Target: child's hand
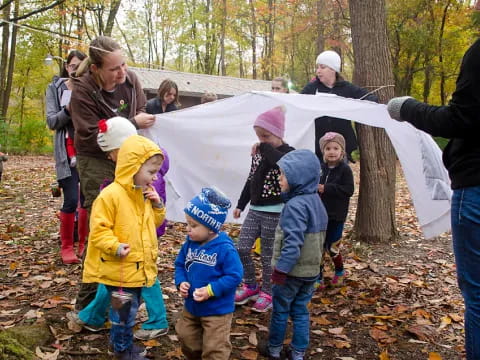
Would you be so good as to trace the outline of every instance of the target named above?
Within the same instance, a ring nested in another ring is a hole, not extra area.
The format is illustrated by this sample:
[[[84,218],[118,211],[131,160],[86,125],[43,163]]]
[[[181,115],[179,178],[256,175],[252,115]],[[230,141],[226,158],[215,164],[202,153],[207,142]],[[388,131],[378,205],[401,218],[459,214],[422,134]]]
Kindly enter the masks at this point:
[[[233,212],[233,216],[236,220],[237,219],[240,217],[242,210],[241,210],[237,208],[236,209],[235,208]]]
[[[179,287],[179,290],[180,294],[183,298],[187,298],[188,297],[188,293],[190,288],[190,283],[186,282],[182,282]]]
[[[251,156],[252,156],[256,155],[258,151],[258,147],[260,144],[261,143],[257,143],[253,144],[251,151]]]
[[[280,285],[284,285],[286,281],[287,277],[287,274],[278,270],[275,268],[274,267],[271,277],[271,281],[273,284]]]
[[[198,288],[194,291],[193,296],[195,301],[200,302],[208,300],[210,296],[208,293],[207,287],[201,287],[203,288]]]
[[[121,257],[122,258],[126,257],[129,253],[130,252],[130,248],[129,244],[121,243],[118,249],[117,250],[117,256]]]
[[[143,193],[144,197],[150,200],[153,204],[160,205],[162,204],[162,201],[156,190],[152,187],[148,188],[150,189],[144,191]]]
[[[324,184],[319,184],[318,187],[318,192],[322,194],[324,191]]]

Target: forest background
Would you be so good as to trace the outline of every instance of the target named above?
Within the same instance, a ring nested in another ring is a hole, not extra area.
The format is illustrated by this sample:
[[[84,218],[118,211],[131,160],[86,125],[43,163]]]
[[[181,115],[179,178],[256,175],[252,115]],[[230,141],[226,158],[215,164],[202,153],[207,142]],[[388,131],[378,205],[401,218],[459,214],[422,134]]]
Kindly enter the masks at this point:
[[[342,72],[348,80],[352,80],[354,57],[352,46],[349,8],[347,0],[103,0],[75,1],[3,0],[0,6],[1,15],[0,112],[0,151],[20,154],[28,153],[43,154],[52,152],[51,134],[45,123],[45,89],[62,65],[60,58],[65,58],[71,48],[87,51],[89,42],[98,35],[110,35],[118,41],[128,56],[128,64],[132,66],[269,80],[279,75],[290,79],[293,89],[299,91],[314,76],[316,55],[323,50],[333,49],[341,54],[343,61]],[[395,95],[409,95],[432,104],[446,104],[453,90],[463,53],[478,35],[479,19],[471,10],[471,1],[451,0],[386,0],[388,39],[395,85]],[[45,63],[47,53],[55,56],[53,66]]]

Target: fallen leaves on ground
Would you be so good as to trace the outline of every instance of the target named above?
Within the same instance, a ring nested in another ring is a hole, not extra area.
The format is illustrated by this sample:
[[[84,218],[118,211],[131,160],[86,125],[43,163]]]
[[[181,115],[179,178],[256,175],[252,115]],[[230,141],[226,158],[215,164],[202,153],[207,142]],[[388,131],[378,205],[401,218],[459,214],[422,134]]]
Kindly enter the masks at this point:
[[[342,251],[348,276],[341,288],[328,287],[324,291],[315,293],[309,307],[311,314],[311,343],[306,359],[415,360],[461,359],[463,348],[463,303],[456,282],[456,273],[449,234],[428,241],[422,238],[405,180],[399,170],[397,178],[396,217],[400,237],[397,242],[388,244],[361,244],[350,238],[356,209],[357,191],[352,200],[351,208],[344,232],[345,238]],[[83,359],[107,359],[108,331],[92,334],[66,319],[65,314],[73,309],[73,303],[81,277],[81,265],[63,266],[58,255],[59,246],[57,210],[61,207],[62,198],[51,198],[50,186],[55,180],[54,163],[50,157],[13,156],[5,165],[0,191],[0,326],[6,328],[47,320],[56,342],[49,350],[39,346],[37,356],[46,359],[66,359],[84,351]],[[173,326],[182,308],[182,302],[173,283],[174,259],[185,237],[185,223],[170,223],[167,234],[160,239],[158,266],[170,328],[169,335],[145,342],[151,356],[161,359],[182,359],[180,345]],[[244,306],[237,308],[232,324],[233,359],[261,359],[255,348],[260,339],[268,336],[269,314],[258,314]],[[238,238],[240,226],[229,225],[225,228],[233,238]],[[326,283],[334,275],[327,259]],[[285,345],[291,341],[292,331],[289,325]],[[358,163],[353,167],[358,190]],[[260,269],[260,258],[254,254],[256,266]],[[140,321],[147,316],[145,312],[139,312]]]

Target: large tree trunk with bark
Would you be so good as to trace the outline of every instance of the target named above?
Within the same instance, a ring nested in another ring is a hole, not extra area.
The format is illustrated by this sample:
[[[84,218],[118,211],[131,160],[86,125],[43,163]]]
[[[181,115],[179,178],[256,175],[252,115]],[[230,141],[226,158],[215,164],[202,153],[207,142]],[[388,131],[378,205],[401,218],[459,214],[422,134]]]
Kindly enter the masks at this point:
[[[6,21],[2,25],[2,45],[0,59],[0,119],[4,121],[6,116],[6,108],[9,106],[3,102],[6,95],[7,71],[8,60],[9,50],[10,30],[10,26]],[[8,4],[2,8],[2,18],[8,21],[10,18],[10,9],[11,11],[10,3],[6,3]]]
[[[382,129],[356,124],[360,150],[360,187],[354,232],[356,239],[366,242],[390,242],[398,236],[395,224],[395,170],[396,156],[386,132]],[[371,90],[380,86],[393,84],[393,76],[388,47],[385,6],[385,0],[349,0],[354,57],[355,59],[354,83]],[[380,102],[384,103],[393,96],[393,87],[387,87],[377,92]]]

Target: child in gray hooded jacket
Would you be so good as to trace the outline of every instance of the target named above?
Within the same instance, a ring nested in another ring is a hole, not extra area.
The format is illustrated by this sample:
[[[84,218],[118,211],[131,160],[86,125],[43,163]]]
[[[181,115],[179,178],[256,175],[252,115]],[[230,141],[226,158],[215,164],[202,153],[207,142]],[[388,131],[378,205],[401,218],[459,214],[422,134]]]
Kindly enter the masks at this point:
[[[285,205],[280,215],[279,225],[276,230],[272,261],[273,271],[271,279],[273,284],[273,306],[268,343],[265,349],[259,349],[262,354],[272,359],[280,359],[289,316],[293,322],[293,337],[288,350],[288,359],[302,359],[309,343],[309,312],[307,306],[311,299],[315,282],[318,277],[328,219],[325,208],[317,194],[317,189],[320,173],[320,162],[314,153],[309,150],[295,150],[284,155],[277,163],[281,172],[279,181]]]

